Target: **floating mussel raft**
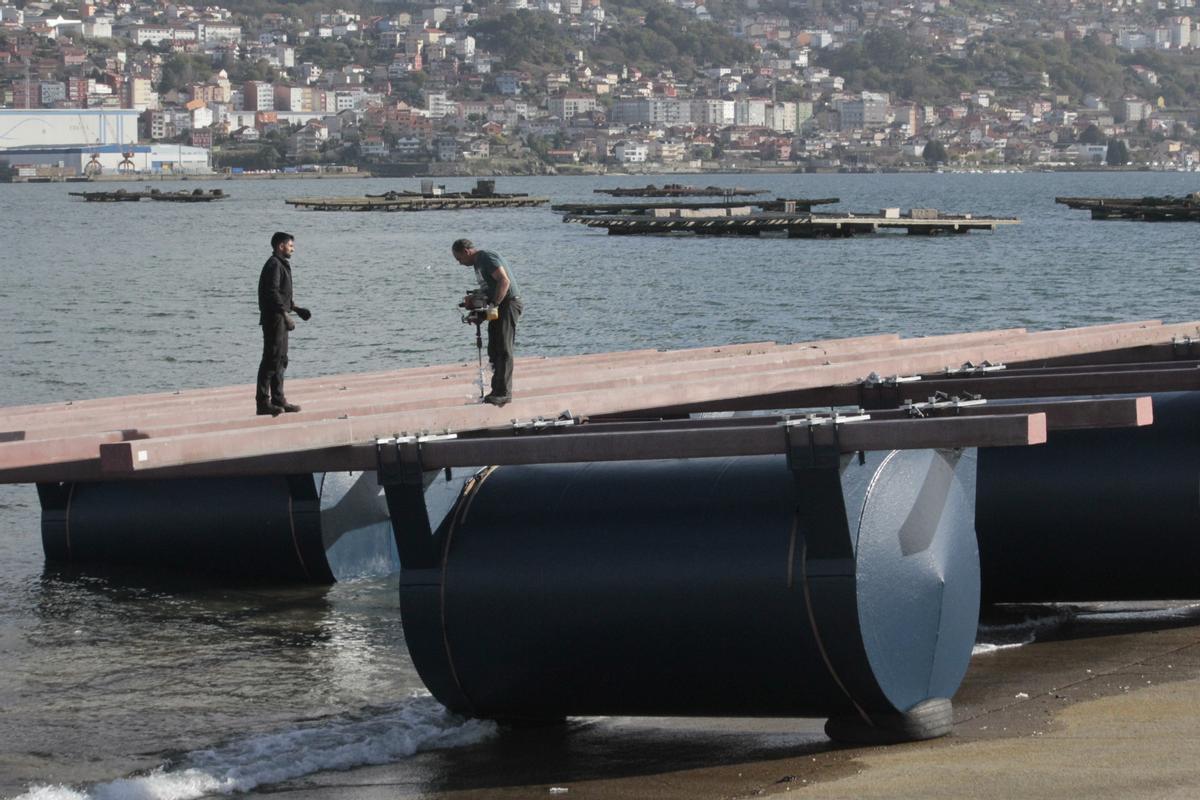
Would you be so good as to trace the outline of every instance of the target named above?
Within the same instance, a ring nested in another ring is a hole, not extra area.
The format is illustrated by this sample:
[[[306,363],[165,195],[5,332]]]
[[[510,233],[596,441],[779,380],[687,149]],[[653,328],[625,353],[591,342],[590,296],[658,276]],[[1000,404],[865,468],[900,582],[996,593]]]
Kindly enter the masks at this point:
[[[1055,197],[1057,203],[1066,205],[1070,208],[1090,211],[1092,219],[1099,220],[1171,221],[1200,221],[1200,193],[1191,193],[1182,197],[1166,196],[1148,196],[1140,198],[1093,197]]]
[[[706,196],[717,197],[750,196],[768,193],[767,189],[755,189],[739,187],[721,187],[717,186],[697,187],[678,184],[667,184],[661,187],[652,184],[642,187],[622,188],[624,187],[593,189],[595,193],[619,197],[693,197]]]
[[[395,191],[361,197],[303,197],[285,199],[286,203],[296,208],[321,211],[408,211],[530,207],[546,205],[550,199],[543,197],[533,197],[523,193],[496,193],[494,180],[481,179],[470,192],[446,193],[428,181],[421,192]]]
[[[576,222],[590,227],[606,229],[612,235],[687,233],[702,235],[750,236],[781,235],[791,238],[841,238],[890,229],[901,229],[912,235],[959,234],[974,230],[995,230],[998,226],[1018,224],[1017,218],[979,216],[970,213],[953,214],[931,209],[912,209],[903,215],[898,208],[884,209],[876,213],[819,213],[802,210],[799,201],[781,200],[771,207],[783,210],[752,211],[759,204],[723,205],[713,208],[694,208],[670,205],[647,206],[632,214],[614,214],[589,206],[584,213],[565,213],[563,222]]]
[[[222,189],[214,189],[207,191],[197,189],[190,191],[164,192],[157,189],[130,192],[124,189],[119,189],[114,191],[70,192],[70,196],[80,197],[89,202],[135,202],[145,199],[163,202],[174,202],[201,203],[228,198]]]

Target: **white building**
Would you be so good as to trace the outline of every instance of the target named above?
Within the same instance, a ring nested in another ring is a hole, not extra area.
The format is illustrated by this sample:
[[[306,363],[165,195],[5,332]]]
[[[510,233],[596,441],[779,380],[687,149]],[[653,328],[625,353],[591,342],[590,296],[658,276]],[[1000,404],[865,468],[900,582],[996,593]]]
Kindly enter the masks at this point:
[[[613,149],[613,157],[622,164],[639,163],[643,163],[647,161],[649,154],[649,147],[647,143],[627,140],[622,140],[615,145]]]
[[[776,132],[785,133],[793,133],[798,130],[799,122],[797,107],[797,103],[792,101],[779,101],[767,104],[764,122],[765,126]]]
[[[648,97],[646,98],[622,99],[615,102],[612,109],[612,122],[620,124],[680,125],[691,122],[691,102],[673,97]]]
[[[195,26],[198,41],[203,44],[211,44],[225,42],[238,42],[242,40],[242,31],[241,26],[224,22],[202,22]]]
[[[314,63],[308,62],[300,64],[299,71],[299,77],[307,84],[312,84],[318,82],[322,75],[322,68]]]
[[[0,150],[0,160],[7,161],[10,165],[55,166],[81,176],[89,163],[98,163],[103,174],[131,173],[136,174],[211,174],[210,150],[180,145],[138,145],[126,144],[122,145],[101,145],[86,147],[31,147]]]
[[[1176,17],[1171,19],[1169,27],[1170,35],[1170,46],[1174,49],[1186,49],[1192,47],[1192,31],[1193,25],[1191,17]]]
[[[281,84],[274,86],[274,101],[276,110],[295,111],[313,111],[313,90],[309,87],[294,87]]]
[[[191,120],[191,129],[194,130],[210,127],[215,121],[215,116],[213,110],[206,105],[203,105],[190,110]]]
[[[113,38],[113,19],[106,17],[93,17],[83,23],[82,34],[86,38]]]
[[[735,124],[739,126],[760,127],[766,127],[767,108],[769,101],[764,98],[744,98],[735,101]]]
[[[1136,122],[1148,118],[1152,112],[1152,106],[1145,101],[1135,98],[1124,98],[1121,102],[1126,122]]]
[[[889,105],[888,95],[864,91],[859,98],[835,102],[835,108],[840,114],[840,125],[842,130],[855,130],[886,125]]]
[[[360,90],[358,91],[340,91],[332,93],[326,92],[326,98],[333,97],[332,110],[335,113],[345,111],[358,109],[363,104],[366,93]],[[329,104],[327,99],[327,108]]]
[[[568,92],[563,94],[549,97],[547,101],[547,109],[550,114],[565,122],[569,120],[578,114],[594,111],[597,107],[596,95]]]
[[[66,84],[58,81],[40,81],[38,87],[38,93],[40,97],[40,106],[47,107],[58,101],[66,100],[67,95]]]
[[[665,163],[682,161],[687,154],[688,148],[685,142],[673,140],[656,140],[649,145],[649,159]]]
[[[295,67],[295,47],[285,44],[278,44],[273,49],[274,56],[280,66],[285,69],[291,69]]]
[[[691,101],[691,116],[693,123],[705,125],[728,126],[734,124],[735,118],[735,101],[718,99],[696,98]]]
[[[275,110],[275,87],[270,82],[262,81],[248,81],[243,87],[243,109],[248,110]]]
[[[1147,48],[1151,45],[1151,38],[1141,31],[1136,28],[1124,28],[1118,33],[1117,40],[1117,46],[1123,49],[1134,51]]]
[[[134,77],[130,79],[128,86],[129,100],[130,106],[136,110],[141,111],[159,107],[159,94],[154,90],[152,81],[147,78]]]
[[[428,112],[428,116],[432,118],[440,118],[456,114],[458,105],[455,101],[449,100],[445,92],[431,92],[426,95],[426,108]]]
[[[138,111],[134,109],[0,109],[0,149],[41,146],[46,147],[76,145],[116,145],[135,144],[138,139]]]
[[[174,29],[166,26],[136,25],[119,30],[118,34],[130,39],[140,46],[148,44],[157,45],[164,41],[173,41],[174,35]]]

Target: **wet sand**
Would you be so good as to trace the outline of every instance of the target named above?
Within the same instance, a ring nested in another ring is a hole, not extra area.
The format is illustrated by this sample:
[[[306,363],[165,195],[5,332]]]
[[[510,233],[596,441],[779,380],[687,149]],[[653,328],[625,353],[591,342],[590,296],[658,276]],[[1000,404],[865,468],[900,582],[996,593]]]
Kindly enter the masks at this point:
[[[447,798],[745,798],[795,794],[815,798],[1192,798],[1200,793],[1200,609],[1182,605],[1174,614],[1146,616],[1142,608],[1107,603],[1102,612],[1054,623],[1031,644],[976,655],[955,698],[955,732],[944,739],[886,747],[839,747],[823,736],[821,720],[751,720],[599,718],[539,730],[507,731],[479,746],[421,754],[398,764],[319,774],[257,793],[294,800]],[[1036,608],[1013,613],[1056,616],[1057,609]]]

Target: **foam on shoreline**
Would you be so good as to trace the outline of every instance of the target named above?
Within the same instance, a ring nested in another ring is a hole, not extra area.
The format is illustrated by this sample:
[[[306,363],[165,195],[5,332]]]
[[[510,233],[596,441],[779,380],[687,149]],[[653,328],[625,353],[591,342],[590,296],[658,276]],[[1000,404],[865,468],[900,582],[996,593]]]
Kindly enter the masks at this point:
[[[367,709],[354,715],[323,720],[284,731],[244,737],[209,749],[191,752],[148,773],[82,787],[58,785],[35,785],[13,800],[191,800],[213,794],[231,794],[324,771],[391,763],[422,751],[475,744],[491,737],[497,729],[494,722],[467,719],[453,714],[426,694],[419,694],[397,704]]]

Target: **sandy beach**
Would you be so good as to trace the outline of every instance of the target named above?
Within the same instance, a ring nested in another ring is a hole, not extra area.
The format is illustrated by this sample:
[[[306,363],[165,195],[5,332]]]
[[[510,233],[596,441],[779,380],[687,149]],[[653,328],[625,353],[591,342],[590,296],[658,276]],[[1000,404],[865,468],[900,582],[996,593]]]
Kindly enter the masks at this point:
[[[502,732],[486,743],[469,748],[425,753],[398,764],[319,774],[271,788],[270,796],[298,800],[428,798],[740,798],[798,794],[813,798],[1185,798],[1200,795],[1200,724],[1194,718],[1200,699],[1200,609],[1181,604],[1166,613],[1147,613],[1143,605],[1106,604],[1099,612],[1071,615],[1031,643],[976,654],[955,701],[955,728],[951,737],[888,747],[839,747],[824,737],[821,720],[604,719],[574,720],[558,728]],[[1036,608],[1034,614],[1057,614],[1055,609]]]

